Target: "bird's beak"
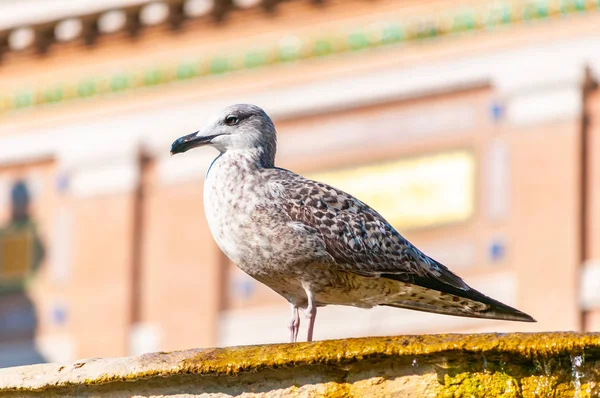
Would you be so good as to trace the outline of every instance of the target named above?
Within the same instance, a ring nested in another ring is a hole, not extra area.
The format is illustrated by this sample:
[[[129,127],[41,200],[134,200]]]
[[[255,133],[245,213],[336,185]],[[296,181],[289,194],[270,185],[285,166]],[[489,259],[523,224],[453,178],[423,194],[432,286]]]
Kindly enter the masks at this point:
[[[212,139],[219,135],[200,135],[198,131],[191,134],[183,136],[174,141],[171,147],[171,155],[185,152],[191,149],[209,144]]]

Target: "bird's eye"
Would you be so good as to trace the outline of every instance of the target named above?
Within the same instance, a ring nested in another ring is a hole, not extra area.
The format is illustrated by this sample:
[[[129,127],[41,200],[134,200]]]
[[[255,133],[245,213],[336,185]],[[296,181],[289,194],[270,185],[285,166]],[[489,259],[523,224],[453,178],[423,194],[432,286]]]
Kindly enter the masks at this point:
[[[235,125],[239,122],[239,118],[235,116],[231,115],[230,115],[225,118],[225,120],[226,124],[231,126],[234,125]]]

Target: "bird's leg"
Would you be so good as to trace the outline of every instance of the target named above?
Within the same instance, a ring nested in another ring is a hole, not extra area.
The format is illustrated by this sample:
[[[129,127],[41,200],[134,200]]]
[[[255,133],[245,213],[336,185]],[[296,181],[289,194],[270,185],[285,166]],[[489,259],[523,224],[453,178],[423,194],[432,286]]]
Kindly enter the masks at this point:
[[[317,309],[316,303],[312,293],[308,286],[304,286],[307,297],[307,307],[305,311],[305,314],[308,319],[307,342],[311,342],[313,338],[314,325],[316,317]]]
[[[299,311],[297,306],[293,304],[289,304],[291,305],[292,313],[292,317],[291,321],[289,325],[290,337],[290,341],[291,343],[295,343],[297,341],[297,337],[299,329],[300,323]]]

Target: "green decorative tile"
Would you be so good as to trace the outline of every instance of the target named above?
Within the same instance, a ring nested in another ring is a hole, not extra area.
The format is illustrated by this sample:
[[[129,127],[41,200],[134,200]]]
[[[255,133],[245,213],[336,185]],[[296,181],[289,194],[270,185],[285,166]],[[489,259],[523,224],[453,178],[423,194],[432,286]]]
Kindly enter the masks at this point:
[[[192,78],[197,76],[198,74],[198,66],[195,64],[189,63],[185,63],[187,64],[182,64],[177,67],[177,70],[176,75],[178,80],[184,80]]]
[[[505,4],[494,8],[490,10],[487,16],[485,19],[485,23],[486,27],[490,28],[501,25],[507,24],[511,22],[511,10],[509,6]]]
[[[114,92],[118,92],[123,91],[129,88],[130,84],[130,77],[127,75],[121,74],[123,75],[118,75],[111,78],[109,84],[110,90]]]
[[[523,19],[526,21],[544,18],[548,17],[548,2],[532,2],[527,4],[523,8]]]
[[[33,104],[33,93],[30,91],[22,91],[17,93],[14,97],[14,103],[13,101],[14,108],[18,109],[32,106]]]
[[[301,57],[301,47],[292,45],[283,45],[278,48],[277,53],[277,60],[281,62],[289,62],[297,60]]]
[[[360,30],[356,32],[352,33],[348,36],[347,43],[350,50],[354,51],[363,49],[369,47],[370,43],[368,38],[366,34]]]
[[[227,58],[221,57],[216,57],[211,61],[210,68],[209,67],[210,74],[220,74],[228,71],[229,69],[229,61]]]
[[[153,69],[144,73],[143,79],[142,81],[144,86],[153,86],[158,84],[161,83],[162,74],[163,75],[159,69]]]
[[[315,56],[322,56],[331,54],[334,50],[333,42],[329,39],[325,39],[323,38],[321,39],[316,40],[312,48],[312,54]]]
[[[81,97],[88,97],[96,95],[96,86],[94,81],[92,80],[89,80],[81,82],[77,85],[77,94]]]
[[[381,40],[383,44],[390,44],[400,42],[405,39],[405,30],[403,26],[398,24],[388,24],[383,28],[382,33]]]
[[[585,2],[585,0],[560,0],[560,9],[561,13],[565,14],[582,11],[585,11],[586,7]]]
[[[415,27],[415,39],[425,39],[430,38],[437,37],[439,32],[439,28],[434,21],[425,21],[418,23]]]
[[[264,65],[268,63],[268,58],[264,52],[253,51],[246,54],[244,58],[244,66],[247,68],[255,68]]]
[[[63,100],[63,91],[62,87],[57,87],[55,88],[51,88],[44,91],[43,96],[44,102],[49,103],[54,103],[59,102]]]
[[[475,14],[471,11],[465,11],[455,15],[453,18],[451,30],[456,33],[457,32],[461,32],[475,29],[476,19]]]

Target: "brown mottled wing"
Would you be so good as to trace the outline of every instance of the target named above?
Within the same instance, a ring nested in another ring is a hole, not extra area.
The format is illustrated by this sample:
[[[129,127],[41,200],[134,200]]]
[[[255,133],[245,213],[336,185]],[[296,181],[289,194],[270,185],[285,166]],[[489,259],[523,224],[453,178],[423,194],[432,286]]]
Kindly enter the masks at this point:
[[[335,265],[346,271],[373,277],[379,276],[424,286],[431,285],[438,291],[446,286],[452,288],[454,295],[456,290],[469,291],[469,287],[458,277],[441,264],[425,255],[404,238],[380,215],[374,210],[349,194],[323,183],[309,180],[283,169],[271,169],[269,178],[274,179],[284,187],[285,199],[284,210],[293,221],[299,222],[317,230],[325,243],[327,251],[335,261]]]
[[[345,271],[368,277],[377,277],[395,280],[420,287],[422,291],[440,305],[425,305],[421,303],[403,301],[384,304],[404,308],[462,316],[532,322],[536,322],[530,316],[487,296],[471,288],[460,278],[443,265],[425,255],[404,238],[380,215],[376,211],[352,196],[326,184],[309,180],[283,169],[269,169],[269,181],[274,181],[283,187],[284,200],[281,204],[284,211],[291,220],[319,233],[322,238],[317,241],[324,243],[326,252],[335,260],[333,266]],[[443,295],[449,295],[453,307],[452,310]],[[456,302],[454,298],[467,299]]]

